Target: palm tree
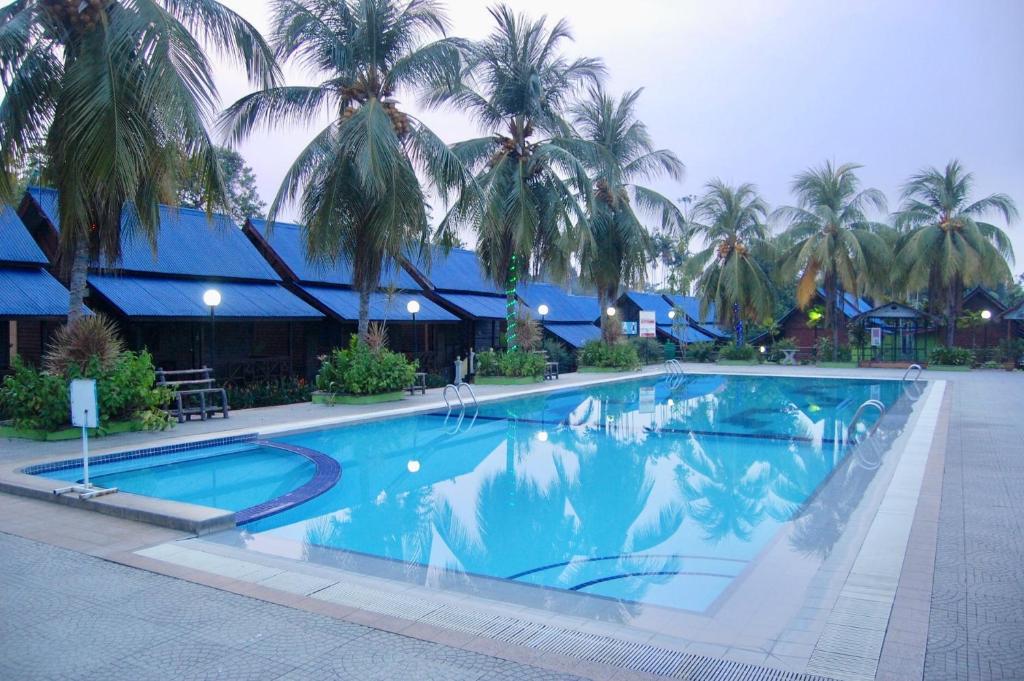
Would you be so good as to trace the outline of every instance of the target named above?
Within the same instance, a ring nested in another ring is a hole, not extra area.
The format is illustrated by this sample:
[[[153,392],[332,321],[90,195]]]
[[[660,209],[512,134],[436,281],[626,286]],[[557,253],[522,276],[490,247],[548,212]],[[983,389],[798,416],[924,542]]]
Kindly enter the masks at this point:
[[[312,86],[272,86],[243,97],[225,112],[221,124],[235,141],[246,138],[258,126],[275,127],[303,121],[327,110],[335,117],[303,150],[287,172],[268,214],[270,229],[281,207],[298,201],[307,255],[312,261],[333,261],[343,257],[351,263],[353,284],[360,294],[358,332],[365,341],[368,328],[370,294],[378,288],[381,272],[415,247],[425,253],[429,232],[424,192],[417,175],[417,170],[445,196],[465,175],[457,158],[425,124],[398,108],[397,93],[432,89],[459,77],[459,41],[443,36],[448,20],[434,0],[342,0],[273,0],[272,40],[277,58],[307,66],[320,81]]]
[[[733,187],[716,178],[706,185],[706,192],[693,207],[693,218],[686,228],[690,234],[702,237],[707,246],[688,262],[692,272],[702,271],[696,285],[702,306],[700,313],[703,319],[710,305],[715,304],[720,322],[736,325],[736,346],[743,345],[743,319],[764,322],[772,316],[774,294],[771,282],[760,261],[770,259],[771,247],[768,242],[767,205],[759,196],[754,185],[746,183]]]
[[[155,247],[160,202],[174,202],[180,158],[195,159],[202,168],[208,210],[224,199],[223,179],[206,125],[213,115],[218,97],[202,42],[242,62],[251,81],[272,84],[277,74],[272,52],[252,25],[215,0],[156,0],[64,2],[53,0],[17,0],[0,10],[0,78],[5,92],[0,107],[0,153],[3,163],[0,192],[10,195],[11,166],[40,144],[44,145],[47,169],[43,179],[59,190],[61,264],[70,278],[69,323],[82,317],[88,262],[99,258],[111,264],[119,258],[122,238],[121,212],[131,203],[142,235]]]
[[[956,319],[960,312],[964,288],[976,285],[993,285],[1012,280],[1008,264],[1013,262],[1012,244],[1004,231],[981,219],[992,213],[1001,215],[1008,224],[1017,219],[1018,212],[1013,200],[1005,194],[997,193],[972,202],[970,198],[974,178],[954,158],[944,169],[928,168],[911,177],[903,187],[901,207],[894,218],[901,235],[897,243],[896,268],[897,286],[908,291],[927,289],[929,302],[933,312],[943,312],[946,320],[946,342],[949,347],[955,343]]]
[[[870,206],[885,212],[886,201],[883,193],[875,189],[860,189],[860,182],[855,171],[862,166],[850,163],[837,165],[827,160],[823,165],[798,174],[791,185],[799,205],[781,207],[774,213],[790,224],[781,237],[784,250],[781,261],[780,276],[786,280],[798,279],[796,302],[801,309],[806,309],[814,301],[820,282],[825,292],[824,325],[832,331],[832,352],[834,361],[838,353],[841,306],[839,300],[844,291],[859,295],[863,289],[886,281],[890,255],[886,240],[876,232],[886,228],[869,220],[864,211]]]
[[[596,190],[589,206],[590,238],[583,241],[578,255],[584,280],[597,287],[599,307],[602,312],[617,299],[622,286],[641,285],[645,279],[648,260],[653,245],[650,233],[640,220],[637,211],[658,216],[662,232],[675,231],[682,223],[682,214],[672,201],[659,193],[635,182],[665,174],[676,180],[681,179],[684,166],[674,153],[666,149],[656,149],[645,124],[636,118],[635,107],[641,90],[626,92],[618,101],[599,86],[590,87],[588,96],[571,107],[572,121],[581,138],[590,143],[587,165],[592,174]],[[602,324],[606,342],[610,325]]]
[[[435,104],[445,103],[472,114],[489,135],[454,144],[454,152],[475,174],[475,180],[456,202],[438,228],[441,233],[466,225],[477,231],[477,252],[489,277],[506,291],[507,348],[517,350],[514,321],[516,316],[516,283],[519,277],[545,270],[556,273],[566,268],[569,253],[576,249],[567,240],[577,222],[585,226],[585,216],[577,201],[576,192],[589,201],[589,183],[585,167],[572,150],[579,150],[563,117],[567,100],[585,83],[596,84],[605,71],[600,61],[588,58],[568,60],[557,49],[572,36],[564,20],[549,28],[544,17],[534,22],[502,5],[489,10],[498,26],[488,38],[466,46],[462,82],[456,87],[437,90],[431,100]]]

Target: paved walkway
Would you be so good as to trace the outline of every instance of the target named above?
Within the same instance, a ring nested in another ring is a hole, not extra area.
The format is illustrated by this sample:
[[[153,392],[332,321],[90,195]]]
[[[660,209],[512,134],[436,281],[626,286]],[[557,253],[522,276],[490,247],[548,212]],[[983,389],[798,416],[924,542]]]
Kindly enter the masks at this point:
[[[930,680],[1024,680],[1024,479],[1024,375],[986,372],[966,374],[955,381],[941,502],[924,678]]]
[[[295,681],[337,679],[368,681],[377,679],[571,681],[581,677],[556,673],[495,657],[394,634],[115,564],[84,554],[0,533],[0,584],[0,678],[12,681],[71,679],[113,679],[182,681],[186,679]]]

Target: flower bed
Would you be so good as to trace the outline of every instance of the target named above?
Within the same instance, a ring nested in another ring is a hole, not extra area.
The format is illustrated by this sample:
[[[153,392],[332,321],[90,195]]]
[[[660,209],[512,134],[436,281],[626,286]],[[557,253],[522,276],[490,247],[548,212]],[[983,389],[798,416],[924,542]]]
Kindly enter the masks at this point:
[[[416,365],[400,354],[390,351],[383,347],[373,348],[353,335],[349,348],[337,349],[324,358],[316,380],[317,391],[312,394],[312,401],[317,404],[370,404],[402,399],[404,390],[413,383]]]

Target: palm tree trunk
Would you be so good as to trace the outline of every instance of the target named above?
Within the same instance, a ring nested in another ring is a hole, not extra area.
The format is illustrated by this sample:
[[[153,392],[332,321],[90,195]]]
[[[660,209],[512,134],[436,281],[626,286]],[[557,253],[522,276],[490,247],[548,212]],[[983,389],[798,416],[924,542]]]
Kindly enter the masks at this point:
[[[959,293],[955,276],[949,284],[946,293],[946,343],[947,347],[953,347],[955,343],[957,297]]]
[[[369,317],[369,304],[371,294],[369,290],[359,290],[359,307],[358,330],[358,337],[363,342],[367,341]]]
[[[506,349],[509,353],[518,349],[518,340],[516,331],[517,305],[516,289],[517,285],[517,276],[515,272],[515,256],[513,256],[513,264],[510,268],[506,278]]]
[[[733,314],[735,322],[736,339],[735,344],[737,348],[744,344],[744,328],[743,321],[740,316],[740,307],[738,303],[733,303]]]
[[[85,313],[85,306],[84,302],[87,292],[87,280],[89,256],[88,255],[88,243],[78,243],[75,248],[69,278],[69,286],[70,296],[68,318],[69,325],[81,319]]]

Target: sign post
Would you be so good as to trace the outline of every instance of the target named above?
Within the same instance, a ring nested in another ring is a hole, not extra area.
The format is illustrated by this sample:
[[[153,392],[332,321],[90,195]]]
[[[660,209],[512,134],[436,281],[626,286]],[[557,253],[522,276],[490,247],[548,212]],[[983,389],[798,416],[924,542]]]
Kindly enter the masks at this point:
[[[639,338],[656,338],[656,315],[655,311],[639,310]],[[646,364],[648,359],[647,354],[647,348],[644,344],[644,364]]]
[[[83,465],[83,477],[82,484],[56,489],[52,492],[57,495],[72,492],[78,493],[80,499],[86,499],[116,492],[117,488],[104,489],[93,486],[89,480],[88,428],[97,428],[99,424],[96,384],[95,379],[74,379],[70,385],[71,421],[73,426],[81,427],[82,437]]]

